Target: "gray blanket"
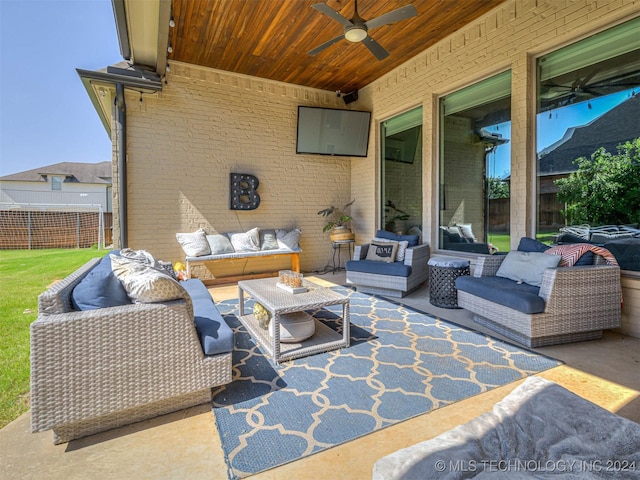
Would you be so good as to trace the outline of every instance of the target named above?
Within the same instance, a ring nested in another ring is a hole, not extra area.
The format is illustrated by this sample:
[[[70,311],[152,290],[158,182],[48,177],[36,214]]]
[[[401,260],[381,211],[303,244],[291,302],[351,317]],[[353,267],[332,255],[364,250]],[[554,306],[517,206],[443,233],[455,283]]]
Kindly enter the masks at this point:
[[[488,412],[463,425],[459,426],[432,439],[398,451],[379,460],[374,467],[373,480],[401,479],[405,480],[489,478],[528,479],[599,479],[603,478],[640,479],[640,425],[611,413],[554,383],[538,377],[530,377]]]

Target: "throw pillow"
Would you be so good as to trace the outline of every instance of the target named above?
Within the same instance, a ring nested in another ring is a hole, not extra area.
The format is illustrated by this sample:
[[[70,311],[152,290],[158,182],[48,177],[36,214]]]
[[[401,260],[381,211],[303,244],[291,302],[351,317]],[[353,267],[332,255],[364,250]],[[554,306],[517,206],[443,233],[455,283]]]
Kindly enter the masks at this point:
[[[220,234],[215,234],[213,235],[206,235],[206,239],[208,243],[210,248],[211,254],[215,255],[219,254],[234,253],[235,251],[228,237],[224,235]]]
[[[519,245],[517,249],[518,251],[529,252],[543,252],[547,250],[551,247],[537,240],[526,237],[522,237],[520,240]]]
[[[249,251],[260,251],[259,228],[256,227],[246,232],[242,233],[230,233],[229,236],[232,245],[236,252]]]
[[[112,256],[111,261],[113,273],[120,281],[131,298],[138,303],[150,303],[174,300],[188,297],[187,293],[179,283],[163,271],[145,263],[132,259],[124,257]]]
[[[208,255],[212,252],[206,239],[206,234],[204,229],[200,229],[192,233],[176,233],[176,238],[183,250],[186,256],[193,257]]]
[[[301,232],[298,228],[288,231],[280,229],[276,229],[276,236],[278,243],[281,248],[287,248],[293,250],[299,249],[299,245]]]
[[[536,252],[531,252],[511,251],[506,256],[498,270],[496,276],[510,279],[517,282],[521,282],[540,287],[545,269],[557,267],[561,259],[560,255],[551,255],[546,253]]]
[[[275,230],[272,229],[268,230],[260,230],[260,242],[261,250],[274,250],[279,248],[279,247]]]
[[[381,261],[386,263],[390,263],[394,262],[397,254],[398,246],[398,242],[386,240],[388,241],[371,241],[368,248],[366,260]]]
[[[467,239],[474,243],[477,242],[476,238],[473,233],[472,228],[472,224],[468,223],[470,224],[457,224],[455,225],[459,228],[462,237]]]
[[[132,303],[123,285],[113,273],[111,266],[111,256],[117,256],[117,252],[111,252],[104,257],[99,264],[94,267],[76,286],[72,292],[72,304],[75,310],[90,310],[124,305]]]
[[[398,250],[396,256],[395,261],[404,261],[407,248],[409,243],[407,240],[403,240],[398,242]],[[388,242],[390,241],[382,238],[375,237],[374,236],[373,241],[380,242]]]

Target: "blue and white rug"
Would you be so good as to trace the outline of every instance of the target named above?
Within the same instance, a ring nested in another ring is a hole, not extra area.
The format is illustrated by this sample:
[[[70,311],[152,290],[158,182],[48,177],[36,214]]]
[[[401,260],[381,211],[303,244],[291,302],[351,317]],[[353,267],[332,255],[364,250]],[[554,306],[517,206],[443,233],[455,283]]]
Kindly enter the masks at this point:
[[[217,306],[235,332],[236,346],[233,356],[233,383],[213,389],[213,411],[228,467],[229,478],[242,478],[310,455],[408,419],[556,366],[561,362],[430,316],[414,309],[343,287],[333,288],[350,297],[351,347],[293,360],[276,367],[263,354],[237,319],[237,300],[218,302]],[[340,306],[308,312],[340,332]]]

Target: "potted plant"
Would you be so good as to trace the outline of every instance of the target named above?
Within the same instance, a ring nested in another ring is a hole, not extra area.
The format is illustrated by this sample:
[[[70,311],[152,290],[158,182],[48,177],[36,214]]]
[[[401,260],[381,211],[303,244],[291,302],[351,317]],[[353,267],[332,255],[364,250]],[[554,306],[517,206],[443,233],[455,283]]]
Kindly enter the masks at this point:
[[[387,200],[385,207],[385,230],[396,233],[400,233],[398,228],[396,226],[396,222],[401,221],[405,221],[410,218],[410,214],[402,210],[398,209],[394,203],[390,200]]]
[[[348,210],[355,201],[355,199],[341,207],[331,206],[317,212],[321,216],[326,218],[327,222],[323,228],[323,233],[329,231],[331,241],[350,240],[354,240],[355,236],[349,227],[349,223],[352,219],[351,215],[347,214]]]

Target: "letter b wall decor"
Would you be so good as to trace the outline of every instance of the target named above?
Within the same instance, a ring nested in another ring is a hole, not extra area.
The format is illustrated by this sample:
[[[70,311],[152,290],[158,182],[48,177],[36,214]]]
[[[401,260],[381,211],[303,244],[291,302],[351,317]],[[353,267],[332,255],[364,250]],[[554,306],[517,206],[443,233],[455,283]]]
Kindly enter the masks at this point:
[[[260,204],[260,197],[257,191],[260,182],[256,176],[249,174],[230,173],[230,209],[235,210],[252,210],[257,209]]]

